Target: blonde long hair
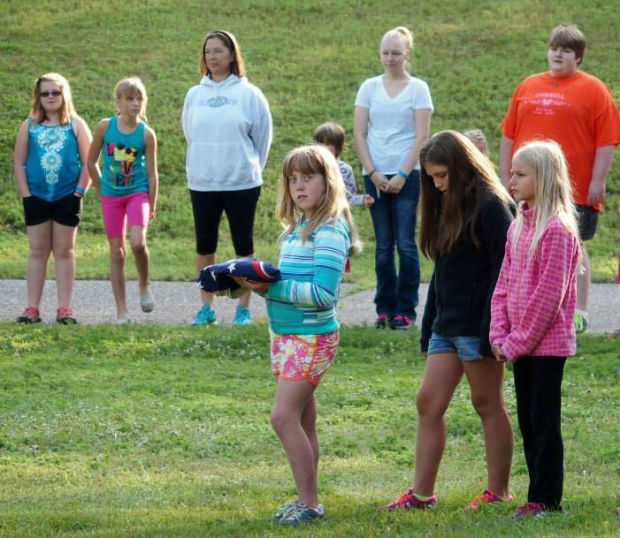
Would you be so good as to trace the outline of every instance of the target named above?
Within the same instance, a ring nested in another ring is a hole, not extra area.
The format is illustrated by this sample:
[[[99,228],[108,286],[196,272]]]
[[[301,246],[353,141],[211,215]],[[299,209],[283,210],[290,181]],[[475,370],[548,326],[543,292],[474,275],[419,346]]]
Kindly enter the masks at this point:
[[[537,140],[526,143],[520,147],[514,155],[512,159],[532,168],[536,172],[535,191],[535,205],[536,217],[535,232],[529,248],[529,256],[533,255],[535,251],[546,226],[550,219],[557,217],[568,232],[579,238],[575,206],[572,196],[572,191],[565,156],[560,146],[552,140]],[[517,242],[523,229],[523,217],[519,212],[512,235],[512,248],[516,249]]]
[[[40,76],[35,82],[33,90],[33,99],[31,107],[30,115],[33,119],[35,123],[42,123],[46,118],[46,114],[41,104],[41,83],[46,82],[54,82],[62,93],[62,104],[59,113],[59,124],[65,125],[71,122],[72,118],[76,113],[73,103],[70,86],[66,78],[59,74],[51,72]]]
[[[285,229],[278,239],[279,243],[294,230],[303,213],[296,205],[291,197],[289,188],[290,178],[294,171],[304,174],[321,174],[325,182],[325,193],[323,199],[310,219],[302,232],[302,241],[307,240],[319,225],[335,221],[341,217],[348,223],[351,240],[350,257],[361,251],[361,246],[346,195],[345,186],[340,173],[336,159],[327,149],[319,145],[305,145],[292,150],[285,158],[283,162],[279,198],[276,209],[277,216]]]

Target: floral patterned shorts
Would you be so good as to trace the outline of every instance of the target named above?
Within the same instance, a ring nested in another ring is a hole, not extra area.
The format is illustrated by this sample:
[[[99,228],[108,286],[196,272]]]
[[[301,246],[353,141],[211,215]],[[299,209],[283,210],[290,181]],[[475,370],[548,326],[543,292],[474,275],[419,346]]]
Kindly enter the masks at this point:
[[[305,380],[314,386],[318,385],[321,377],[331,365],[335,357],[339,341],[339,329],[325,334],[297,335],[271,333],[271,361],[273,374],[280,379],[291,381]]]

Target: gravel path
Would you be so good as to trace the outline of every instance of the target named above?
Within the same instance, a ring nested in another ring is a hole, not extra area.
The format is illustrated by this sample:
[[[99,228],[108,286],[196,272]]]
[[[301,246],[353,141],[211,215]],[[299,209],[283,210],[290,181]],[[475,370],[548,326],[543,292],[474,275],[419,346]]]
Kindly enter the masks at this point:
[[[150,322],[162,324],[188,324],[200,304],[197,285],[192,282],[155,281],[151,284],[156,301],[155,310],[150,314],[141,313],[136,282],[130,280],[127,284],[128,301],[132,320],[138,323]],[[80,323],[91,324],[102,322],[113,322],[115,318],[115,306],[109,281],[78,280],[75,284],[73,303],[73,310]],[[620,284],[594,284],[591,289],[589,331],[595,333],[610,332],[620,327]],[[372,325],[375,317],[373,300],[374,289],[353,293],[351,285],[343,284],[337,312],[340,322],[346,325]],[[25,280],[0,280],[0,320],[14,320],[25,307],[26,285]],[[43,321],[49,323],[54,321],[56,305],[55,281],[49,279],[45,286],[41,308]],[[234,314],[235,301],[225,298],[217,298],[214,305],[220,325],[230,325]],[[264,300],[255,294],[251,303],[252,316],[256,319],[262,319],[266,317]],[[420,291],[419,319],[424,307],[428,286],[422,283]]]

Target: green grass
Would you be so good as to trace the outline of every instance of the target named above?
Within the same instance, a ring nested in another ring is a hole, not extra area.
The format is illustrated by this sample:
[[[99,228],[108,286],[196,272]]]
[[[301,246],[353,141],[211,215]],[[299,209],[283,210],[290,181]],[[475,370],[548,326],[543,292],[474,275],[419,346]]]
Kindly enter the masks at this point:
[[[435,511],[424,513],[379,513],[374,508],[406,488],[411,480],[416,416],[414,401],[424,365],[415,333],[379,332],[363,328],[344,328],[338,358],[317,391],[321,448],[320,496],[329,513],[327,521],[298,532],[281,529],[268,520],[277,505],[295,494],[283,451],[268,422],[274,388],[269,371],[267,327],[261,325],[239,329],[200,330],[154,326],[24,327],[2,322],[0,336],[0,536],[363,536],[615,536],[620,532],[618,516],[611,513],[618,503],[619,448],[617,435],[619,386],[616,342],[610,337],[581,337],[578,356],[568,361],[564,381],[563,426],[566,468],[564,512],[534,521],[511,521],[512,505],[466,515],[461,508],[485,486],[484,453],[479,421],[470,404],[467,384],[460,384],[448,412],[449,440],[436,488],[441,502]],[[517,434],[511,488],[520,502],[525,498],[528,477]],[[514,387],[510,374],[504,386],[510,413],[516,423]]]
[[[149,119],[160,140],[161,203],[150,235],[154,278],[187,278],[193,274],[193,229],[184,171],[185,144],[180,126],[181,107],[187,90],[198,81],[197,67],[200,43],[208,29],[223,27],[235,32],[244,52],[250,80],[263,90],[271,104],[274,120],[274,142],[265,175],[266,181],[256,220],[256,254],[267,259],[275,257],[274,241],[279,229],[273,215],[278,167],[288,149],[310,140],[313,129],[326,119],[339,122],[347,128],[349,145],[343,156],[360,174],[351,139],[353,104],[358,87],[365,78],[379,73],[378,44],[383,31],[399,24],[410,25],[417,37],[411,71],[429,82],[436,108],[431,130],[482,128],[490,140],[493,158],[497,160],[499,125],[516,84],[525,76],[545,69],[546,40],[550,29],[565,19],[579,24],[589,40],[583,68],[605,80],[617,101],[620,97],[620,41],[620,16],[613,3],[604,0],[547,2],[531,0],[485,0],[474,3],[468,0],[397,0],[380,4],[359,0],[240,0],[235,3],[169,0],[145,0],[141,2],[70,0],[40,0],[35,11],[29,2],[3,0],[3,28],[0,38],[2,91],[0,95],[0,174],[5,180],[0,183],[0,277],[24,277],[27,248],[21,207],[12,178],[12,151],[16,130],[28,113],[31,88],[35,77],[52,69],[65,74],[71,83],[77,108],[91,126],[113,112],[111,92],[117,80],[132,73],[143,77],[149,93]],[[609,202],[590,250],[594,280],[610,280],[615,273],[620,225],[614,211],[620,200],[620,167],[616,164],[608,179]],[[78,247],[78,278],[106,278],[107,266],[100,212],[94,193],[88,194]],[[367,249],[351,278],[363,286],[372,286],[372,227],[366,211],[355,212]],[[222,235],[222,255],[230,252],[227,232]]]

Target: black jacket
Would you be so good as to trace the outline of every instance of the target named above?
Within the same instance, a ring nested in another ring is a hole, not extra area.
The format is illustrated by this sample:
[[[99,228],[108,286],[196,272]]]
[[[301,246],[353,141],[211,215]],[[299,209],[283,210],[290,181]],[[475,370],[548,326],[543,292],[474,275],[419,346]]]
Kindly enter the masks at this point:
[[[512,213],[514,209],[492,195],[482,202],[475,224],[476,234],[480,247],[476,248],[467,230],[461,236],[451,253],[439,255],[435,261],[435,266],[430,284],[422,322],[421,341],[421,350],[426,353],[432,330],[442,336],[480,336],[480,355],[492,357],[489,341],[490,315],[491,299],[500,270],[504,255],[507,230],[513,219]]]

